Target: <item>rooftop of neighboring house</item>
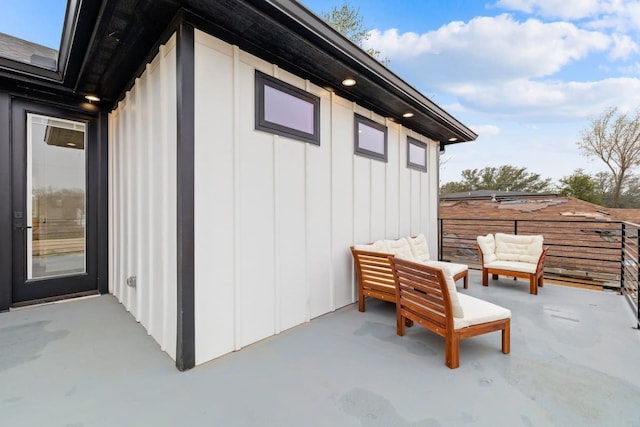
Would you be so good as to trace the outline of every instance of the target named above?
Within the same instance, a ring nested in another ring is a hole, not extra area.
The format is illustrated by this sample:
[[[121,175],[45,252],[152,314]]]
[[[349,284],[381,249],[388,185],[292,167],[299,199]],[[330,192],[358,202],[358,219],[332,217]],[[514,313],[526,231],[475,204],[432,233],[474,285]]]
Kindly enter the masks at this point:
[[[31,64],[50,69],[55,69],[58,55],[58,51],[47,47],[43,46],[0,32],[0,56],[24,63]]]
[[[625,221],[640,223],[640,209],[612,209],[572,197],[567,197],[552,193],[507,192],[503,191],[482,190],[468,192],[444,194],[440,198],[440,217],[444,219],[476,218],[499,219],[567,219],[576,218],[609,221]]]

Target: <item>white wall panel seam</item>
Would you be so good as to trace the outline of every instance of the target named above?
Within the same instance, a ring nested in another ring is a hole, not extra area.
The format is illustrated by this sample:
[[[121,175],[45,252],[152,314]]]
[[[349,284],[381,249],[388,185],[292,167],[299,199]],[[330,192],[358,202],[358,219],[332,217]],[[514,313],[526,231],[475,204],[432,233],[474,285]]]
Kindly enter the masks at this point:
[[[124,202],[123,232],[124,230],[123,248],[124,260],[123,264],[124,270],[123,283],[130,273],[131,263],[131,226],[132,220],[131,215],[132,197],[131,193],[132,169],[132,127],[132,120],[131,109],[134,107],[131,100],[131,91],[128,91],[125,97],[127,104],[127,108],[125,111],[125,116],[124,127],[125,137],[123,145],[125,157],[123,158],[124,166],[124,175],[123,186],[125,199]],[[132,312],[131,304],[132,300],[130,287],[124,285],[123,290],[123,297],[128,311]]]
[[[154,128],[156,124],[154,120],[155,116],[154,112],[155,110],[154,96],[156,91],[153,85],[153,75],[157,67],[152,67],[150,62],[146,68],[146,90],[147,94],[145,108],[148,126],[146,136],[146,157],[149,163],[145,169],[148,188],[146,192],[146,205],[148,214],[145,222],[147,237],[147,256],[145,276],[145,281],[147,300],[146,320],[148,326],[147,330],[149,334],[153,335],[156,329],[155,314],[156,308],[154,304],[157,284],[155,262],[157,258],[155,253],[157,245],[155,245],[156,235],[155,230],[156,219],[155,200],[157,181],[154,177],[155,163],[155,155],[153,147]],[[162,61],[161,57],[158,62]]]
[[[351,231],[352,235],[351,239],[351,243],[355,245],[356,233],[356,211],[357,213],[356,204],[356,156],[354,151],[352,151],[352,168],[351,172],[352,176],[351,178],[352,192],[352,218]],[[351,300],[355,302],[357,298],[355,286],[351,286]],[[352,102],[352,109],[354,115],[357,110],[357,104],[354,102]],[[355,273],[354,274],[353,265],[352,264],[350,277],[353,278]],[[355,134],[358,130],[354,128],[352,139],[354,138]],[[355,144],[355,141],[352,141],[352,144]]]
[[[162,209],[162,228],[166,231],[161,238],[163,250],[163,278],[159,284],[162,294],[162,338],[160,341],[161,348],[166,352],[170,341],[169,332],[169,323],[172,319],[167,314],[171,308],[170,306],[170,293],[168,287],[168,282],[170,277],[169,256],[170,252],[168,246],[169,240],[167,235],[173,228],[170,226],[169,215],[166,208],[168,208],[166,192],[163,193],[161,204],[166,209]],[[170,82],[168,66],[166,62],[168,51],[167,45],[160,46],[160,53],[162,57],[158,66],[159,68],[161,85],[160,92],[161,101],[160,103],[160,116],[165,119],[168,115],[168,104],[172,101],[168,95],[167,91],[163,89],[176,82]],[[171,158],[169,151],[169,134],[171,127],[168,120],[162,120],[163,130],[161,137],[162,163],[162,170],[168,172]],[[170,177],[168,173],[162,173],[163,188],[168,189]]]
[[[141,198],[143,191],[143,177],[142,168],[143,134],[145,130],[143,101],[145,94],[145,90],[144,79],[139,77],[135,81],[134,87],[136,88],[136,121],[137,125],[135,131],[135,187],[134,200],[136,248],[135,258],[138,262],[131,274],[143,282],[142,272],[144,268],[143,263],[143,256],[144,249],[142,243],[144,238],[141,218],[142,214],[142,209]],[[139,283],[136,279],[136,286],[134,289],[136,296],[136,317],[138,321],[145,325],[143,314],[144,300],[144,283]]]
[[[309,180],[308,176],[310,167],[310,159],[309,144],[305,143],[304,148],[305,165],[304,184],[304,206],[305,210],[304,214],[305,230],[304,243],[305,281],[305,322],[309,322],[311,318],[311,309],[312,287],[311,278],[309,272],[309,229],[310,223],[309,200]],[[309,80],[305,80],[305,90],[311,93],[311,89]],[[318,105],[319,110],[318,113],[321,116],[322,101],[320,101]],[[321,135],[321,129],[316,129],[319,134]],[[317,125],[321,128],[321,124]],[[320,136],[320,144],[322,139]]]
[[[335,238],[334,209],[335,207],[333,190],[335,175],[335,166],[333,161],[334,151],[334,143],[333,139],[334,125],[334,110],[335,94],[332,90],[330,94],[329,117],[329,136],[327,139],[330,146],[329,160],[330,174],[330,195],[329,199],[330,207],[329,213],[330,231],[330,274],[329,278],[330,282],[329,296],[330,300],[330,310],[335,311],[336,307],[335,300],[336,290],[335,267],[334,256],[335,258],[335,248],[334,250]]]
[[[153,241],[153,195],[154,181],[152,176],[153,164],[153,157],[151,139],[153,134],[153,117],[152,113],[153,103],[152,72],[151,62],[146,65],[145,78],[145,101],[143,110],[145,115],[146,130],[144,134],[145,164],[142,168],[146,190],[144,193],[144,199],[143,208],[145,212],[143,224],[146,237],[146,247],[144,254],[143,289],[145,297],[145,301],[143,315],[144,320],[147,326],[147,332],[151,333],[153,325],[152,326],[153,293],[152,268],[151,263],[153,259],[152,255],[154,246]]]
[[[271,139],[272,143],[272,166],[273,170],[272,179],[272,192],[273,196],[272,205],[273,216],[272,218],[273,246],[272,246],[274,261],[273,277],[274,289],[274,318],[273,331],[278,335],[281,331],[281,311],[282,307],[281,300],[283,298],[281,294],[281,287],[279,277],[280,268],[279,237],[281,234],[278,229],[278,221],[279,215],[278,204],[279,198],[277,180],[277,173],[278,169],[277,158],[277,153],[278,143],[280,139],[279,136],[274,134]],[[279,79],[278,67],[275,63],[272,67],[272,76]]]
[[[242,243],[241,239],[242,233],[241,229],[242,225],[240,220],[241,216],[241,184],[240,133],[240,122],[241,114],[239,102],[240,98],[240,54],[239,47],[234,45],[233,48],[233,100],[233,156],[234,162],[233,169],[234,189],[233,193],[234,227],[234,300],[233,304],[234,310],[234,349],[239,350],[242,345],[242,316],[243,312],[241,307],[242,283],[241,259]]]
[[[125,138],[125,133],[124,124],[126,123],[124,103],[121,102],[122,114],[119,114],[118,127],[118,132],[119,136],[116,148],[117,148],[116,157],[115,161],[117,165],[117,169],[115,175],[117,179],[118,191],[117,197],[118,201],[118,209],[116,218],[118,234],[118,240],[115,249],[117,253],[116,285],[118,300],[125,305],[124,284],[122,278],[124,277],[125,259],[127,256],[124,245],[125,232],[124,227],[125,203],[124,175],[125,162],[123,152],[123,142]]]

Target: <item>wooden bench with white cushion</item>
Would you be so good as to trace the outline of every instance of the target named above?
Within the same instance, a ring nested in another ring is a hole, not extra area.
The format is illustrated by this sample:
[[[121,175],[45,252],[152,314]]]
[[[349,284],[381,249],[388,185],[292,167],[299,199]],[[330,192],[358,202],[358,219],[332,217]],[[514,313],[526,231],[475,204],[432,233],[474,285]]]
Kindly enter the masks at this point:
[[[528,279],[530,283],[530,294],[537,295],[539,287],[543,286],[544,261],[549,248],[543,248],[543,235],[514,235],[496,232],[495,237],[491,234],[477,237],[477,243],[482,269],[482,286],[488,286],[488,275],[492,273],[492,277],[495,281],[499,275],[503,275]]]
[[[458,293],[451,272],[446,266],[438,268],[404,259],[391,257],[389,258],[396,283],[396,295],[397,335],[404,336],[407,322],[416,323],[445,338],[445,363],[450,369],[458,368],[460,361],[460,340],[494,331],[502,331],[502,352],[507,355],[510,351],[510,310],[480,299]]]
[[[425,236],[421,234],[417,236],[397,239],[379,240],[370,244],[351,246],[357,280],[359,309],[361,312],[365,311],[365,297],[371,297],[395,303],[395,291],[391,266],[388,260],[390,255],[400,258],[408,259],[436,267],[446,266],[452,273],[455,281],[462,279],[464,288],[468,288],[468,265],[433,260],[429,259],[429,252]]]

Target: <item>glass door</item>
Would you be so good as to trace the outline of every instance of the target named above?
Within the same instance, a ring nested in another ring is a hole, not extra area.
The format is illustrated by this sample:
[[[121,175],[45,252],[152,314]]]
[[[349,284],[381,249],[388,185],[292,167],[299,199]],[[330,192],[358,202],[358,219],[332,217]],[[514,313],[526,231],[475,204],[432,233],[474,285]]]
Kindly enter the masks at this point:
[[[13,117],[14,128],[12,141],[14,149],[13,164],[14,174],[13,193],[14,267],[13,301],[17,302],[56,298],[66,295],[97,289],[91,253],[91,235],[89,227],[92,223],[89,213],[87,153],[89,139],[88,122],[44,114],[18,108]]]

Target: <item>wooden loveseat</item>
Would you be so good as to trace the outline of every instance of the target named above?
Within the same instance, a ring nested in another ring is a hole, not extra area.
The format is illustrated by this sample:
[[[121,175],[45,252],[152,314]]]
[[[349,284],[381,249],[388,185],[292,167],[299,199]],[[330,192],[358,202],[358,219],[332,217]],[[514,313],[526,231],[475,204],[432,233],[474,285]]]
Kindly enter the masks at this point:
[[[381,240],[368,244],[351,246],[355,269],[357,282],[359,311],[365,312],[365,296],[392,302],[396,302],[396,289],[390,259],[397,257],[422,263],[438,268],[445,268],[451,271],[455,281],[462,279],[464,288],[468,288],[468,266],[464,264],[452,263],[441,261],[431,260],[425,237],[422,233],[417,236],[390,240]]]
[[[544,261],[549,248],[543,247],[543,235],[514,235],[496,232],[495,236],[491,234],[477,237],[477,243],[482,269],[482,286],[488,286],[488,275],[492,273],[492,277],[495,281],[499,275],[528,279],[530,283],[530,294],[537,295],[539,287],[543,286]]]

